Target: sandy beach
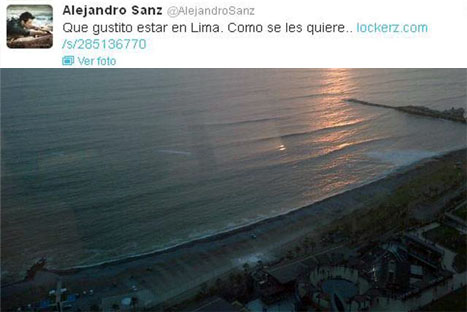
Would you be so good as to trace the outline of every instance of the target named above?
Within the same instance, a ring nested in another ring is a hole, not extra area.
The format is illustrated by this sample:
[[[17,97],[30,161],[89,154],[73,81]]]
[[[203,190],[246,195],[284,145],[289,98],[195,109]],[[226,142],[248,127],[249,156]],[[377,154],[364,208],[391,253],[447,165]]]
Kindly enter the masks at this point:
[[[180,245],[171,249],[133,258],[81,269],[39,271],[33,281],[24,281],[2,286],[2,308],[6,310],[44,298],[50,289],[55,288],[57,280],[61,279],[63,286],[74,292],[93,289],[94,295],[87,302],[99,301],[103,298],[114,298],[136,291],[144,293],[148,305],[153,306],[173,304],[184,295],[193,294],[194,289],[204,282],[210,281],[241,267],[246,262],[255,263],[259,260],[266,262],[278,261],[305,236],[318,238],[322,233],[344,221],[355,212],[363,213],[367,210],[377,207],[388,198],[402,185],[407,185],[417,179],[425,179],[456,166],[465,170],[467,150],[463,149],[437,157],[420,161],[390,174],[382,179],[280,216],[265,220],[239,229]],[[423,211],[429,212],[425,217],[430,218],[442,207],[441,202],[450,196],[465,190],[465,180],[455,189],[445,190],[443,200],[429,201],[423,203],[423,210],[419,207],[421,203],[413,204],[411,215],[424,215]],[[321,246],[323,250],[334,246]]]

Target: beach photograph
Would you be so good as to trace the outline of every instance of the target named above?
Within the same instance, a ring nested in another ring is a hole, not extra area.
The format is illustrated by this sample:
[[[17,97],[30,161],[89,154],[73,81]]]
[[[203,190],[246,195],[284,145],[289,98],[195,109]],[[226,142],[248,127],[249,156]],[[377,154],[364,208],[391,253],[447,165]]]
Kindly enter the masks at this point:
[[[467,311],[467,69],[277,69],[0,69],[1,137],[1,311],[356,311]],[[37,31],[51,31],[51,15],[30,11]],[[17,19],[24,10],[22,6],[12,13]]]

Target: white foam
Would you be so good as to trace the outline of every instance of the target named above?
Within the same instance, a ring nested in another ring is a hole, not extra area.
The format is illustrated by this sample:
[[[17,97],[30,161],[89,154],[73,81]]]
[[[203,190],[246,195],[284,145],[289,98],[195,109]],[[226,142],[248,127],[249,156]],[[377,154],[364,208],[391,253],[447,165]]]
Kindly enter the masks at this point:
[[[158,152],[163,153],[171,154],[186,155],[190,156],[193,153],[184,151],[170,150],[158,150]]]
[[[393,150],[389,151],[380,151],[368,152],[367,155],[372,158],[377,159],[384,162],[393,164],[397,166],[405,166],[426,158],[429,158],[437,155],[439,153],[429,151],[417,150]]]

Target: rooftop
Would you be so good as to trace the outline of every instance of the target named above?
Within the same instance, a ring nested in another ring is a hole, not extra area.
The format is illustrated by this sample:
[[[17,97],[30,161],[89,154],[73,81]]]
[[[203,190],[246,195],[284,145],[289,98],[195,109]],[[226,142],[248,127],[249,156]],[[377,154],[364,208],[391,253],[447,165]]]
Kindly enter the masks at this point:
[[[280,283],[282,284],[286,284],[290,282],[295,281],[299,275],[304,273],[308,270],[307,266],[300,262],[299,262],[294,263],[289,265],[285,265],[277,268],[266,270],[266,272]]]

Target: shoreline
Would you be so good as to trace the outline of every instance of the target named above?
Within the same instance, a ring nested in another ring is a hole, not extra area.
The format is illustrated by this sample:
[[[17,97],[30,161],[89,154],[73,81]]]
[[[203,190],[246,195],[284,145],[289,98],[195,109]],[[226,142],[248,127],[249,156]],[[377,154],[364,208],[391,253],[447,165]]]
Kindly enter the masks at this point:
[[[64,268],[47,268],[47,266],[41,271],[45,271],[60,275],[67,275],[76,273],[90,269],[106,267],[125,263],[176,251],[180,249],[194,247],[198,244],[202,244],[224,239],[237,234],[254,231],[256,227],[264,226],[276,222],[280,221],[285,218],[293,217],[296,214],[306,213],[303,210],[311,210],[315,206],[323,203],[329,200],[360,189],[382,181],[394,175],[403,174],[426,162],[464,151],[467,153],[467,147],[455,150],[444,152],[415,161],[409,164],[390,171],[382,176],[366,182],[350,189],[346,190],[340,192],[318,200],[307,205],[290,210],[286,212],[232,228],[226,229],[213,234],[208,234],[204,236],[169,246],[163,248],[115,259],[106,260],[96,263],[80,265]],[[17,280],[4,284],[0,287],[5,287],[23,282],[25,280]]]
[[[41,298],[61,280],[64,285],[74,293],[93,288],[96,298],[106,298],[133,291],[130,286],[135,285],[156,295],[153,305],[162,304],[203,283],[208,282],[239,268],[245,263],[255,263],[259,260],[269,263],[282,259],[287,251],[305,237],[309,236],[317,239],[332,228],[348,222],[348,217],[367,215],[369,211],[381,211],[377,203],[386,202],[400,186],[406,187],[411,183],[436,175],[460,163],[465,167],[467,149],[463,148],[423,159],[390,172],[387,176],[359,187],[351,189],[298,209],[233,230],[184,243],[168,249],[87,267],[56,270],[43,270],[38,272],[33,280],[25,280],[2,286],[2,305],[13,307],[23,302],[33,302]],[[421,210],[435,211],[438,203],[429,201]]]
[[[204,243],[222,239],[232,235],[253,230],[255,227],[260,226],[277,221],[282,218],[286,218],[293,214],[298,213],[302,210],[314,208],[313,206],[328,200],[334,197],[342,195],[383,180],[393,175],[402,174],[406,171],[411,170],[413,166],[417,166],[422,164],[427,161],[433,160],[454,153],[465,151],[467,152],[467,148],[460,149],[444,152],[433,156],[420,159],[409,164],[395,169],[380,177],[369,181],[347,190],[342,191],[324,198],[315,201],[307,205],[292,209],[286,212],[232,228],[221,230],[219,232],[202,236],[198,238],[162,248],[146,252],[133,255],[125,256],[121,258],[102,261],[97,263],[73,266],[66,268],[54,268],[48,269],[47,267],[43,270],[58,274],[72,274],[84,270],[93,268],[104,267],[111,265],[115,265],[142,258],[154,256],[174,251],[181,248],[192,247],[200,243]],[[12,282],[17,283],[23,280]]]

